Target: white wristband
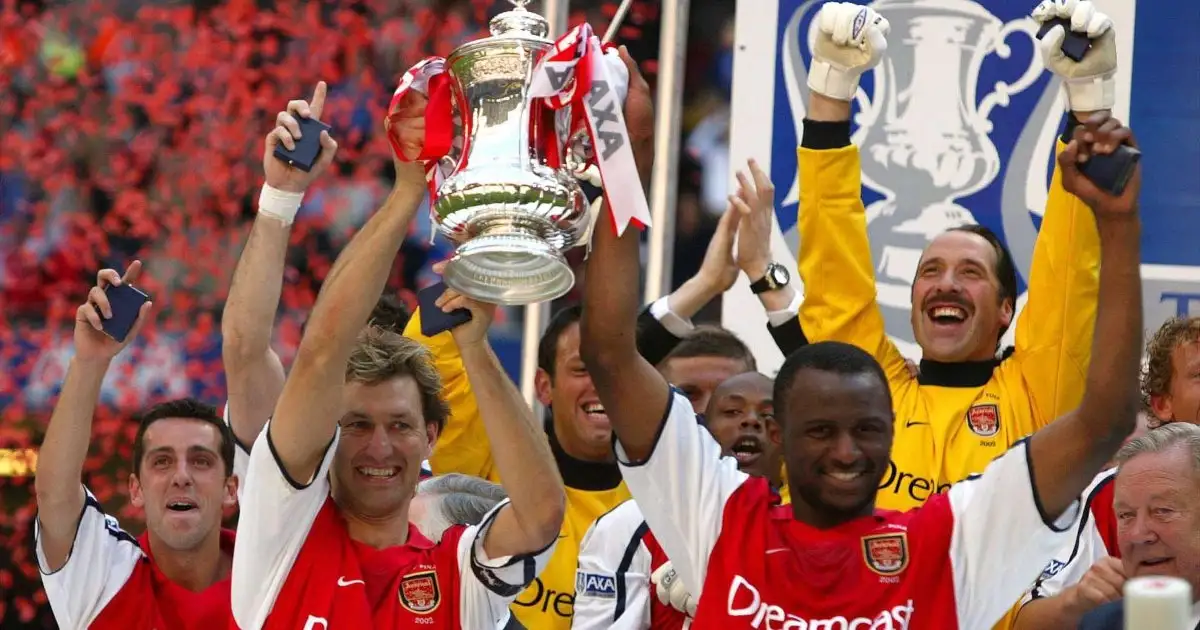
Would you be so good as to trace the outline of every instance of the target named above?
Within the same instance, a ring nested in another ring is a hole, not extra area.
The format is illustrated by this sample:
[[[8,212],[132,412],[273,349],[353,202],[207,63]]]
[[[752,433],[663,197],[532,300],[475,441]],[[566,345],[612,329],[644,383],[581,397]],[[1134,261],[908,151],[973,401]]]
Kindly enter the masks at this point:
[[[1112,74],[1104,76],[1073,80],[1064,80],[1063,84],[1067,99],[1069,110],[1079,112],[1089,112],[1112,109],[1115,104],[1115,80]]]
[[[834,99],[844,101],[852,101],[856,95],[861,74],[837,68],[827,61],[815,59],[811,65],[807,81],[808,87],[819,94]]]
[[[286,225],[292,224],[299,209],[304,196],[304,192],[293,192],[283,191],[264,184],[261,190],[258,207],[259,213],[279,219]]]

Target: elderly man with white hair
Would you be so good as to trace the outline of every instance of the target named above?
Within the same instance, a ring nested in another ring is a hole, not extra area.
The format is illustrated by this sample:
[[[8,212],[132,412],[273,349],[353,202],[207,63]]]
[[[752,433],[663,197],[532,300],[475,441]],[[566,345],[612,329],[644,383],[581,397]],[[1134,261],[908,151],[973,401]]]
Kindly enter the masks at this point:
[[[1167,576],[1181,578],[1191,584],[1194,599],[1200,592],[1200,426],[1179,422],[1155,429],[1125,445],[1116,456],[1118,468],[1114,484],[1114,511],[1116,517],[1121,569],[1126,578],[1145,576]],[[1078,626],[1082,630],[1119,630],[1124,627],[1124,599],[1117,599],[1100,606],[1085,615]],[[1194,606],[1189,627],[1200,627],[1200,606],[1193,598]]]

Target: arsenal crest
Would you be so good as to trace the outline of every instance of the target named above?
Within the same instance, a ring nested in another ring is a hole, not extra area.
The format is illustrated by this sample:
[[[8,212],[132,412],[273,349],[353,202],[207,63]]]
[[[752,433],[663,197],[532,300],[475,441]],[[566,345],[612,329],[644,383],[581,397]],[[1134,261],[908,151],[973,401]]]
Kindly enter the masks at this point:
[[[906,568],[909,559],[907,545],[907,538],[905,533],[866,536],[862,538],[864,559],[868,567],[874,572],[883,576],[893,576],[898,574]]]
[[[401,579],[398,591],[399,600],[402,606],[409,611],[418,614],[428,614],[434,611],[440,603],[440,590],[437,576],[435,571],[424,571],[407,575]]]
[[[996,435],[999,429],[999,417],[998,406],[995,404],[982,404],[973,406],[968,410],[966,419],[969,427],[976,434],[982,437],[990,437]]]

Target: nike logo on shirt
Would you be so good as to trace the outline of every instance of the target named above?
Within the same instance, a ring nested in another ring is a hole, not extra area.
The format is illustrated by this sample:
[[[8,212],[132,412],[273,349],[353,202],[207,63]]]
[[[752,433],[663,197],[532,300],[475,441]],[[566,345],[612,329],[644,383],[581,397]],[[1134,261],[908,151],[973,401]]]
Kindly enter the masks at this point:
[[[365,584],[363,580],[348,580],[343,576],[337,580],[337,585],[342,587],[349,586],[357,584]]]

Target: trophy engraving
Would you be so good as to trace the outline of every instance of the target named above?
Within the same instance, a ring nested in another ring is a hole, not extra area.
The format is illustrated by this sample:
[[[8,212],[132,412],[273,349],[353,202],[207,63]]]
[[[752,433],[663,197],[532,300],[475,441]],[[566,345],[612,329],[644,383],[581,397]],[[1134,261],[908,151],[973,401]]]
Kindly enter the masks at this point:
[[[535,64],[553,47],[546,19],[525,9],[526,0],[510,0],[515,8],[494,17],[490,24],[491,37],[466,43],[452,52],[446,61],[454,107],[461,122],[462,151],[441,159],[453,169],[439,187],[431,210],[442,233],[460,246],[443,273],[447,286],[486,302],[513,305],[553,300],[571,289],[575,277],[562,252],[581,243],[590,225],[585,198],[569,169],[551,165],[551,155],[565,156],[569,151],[555,125],[556,115],[538,99],[530,98],[529,88]]]

